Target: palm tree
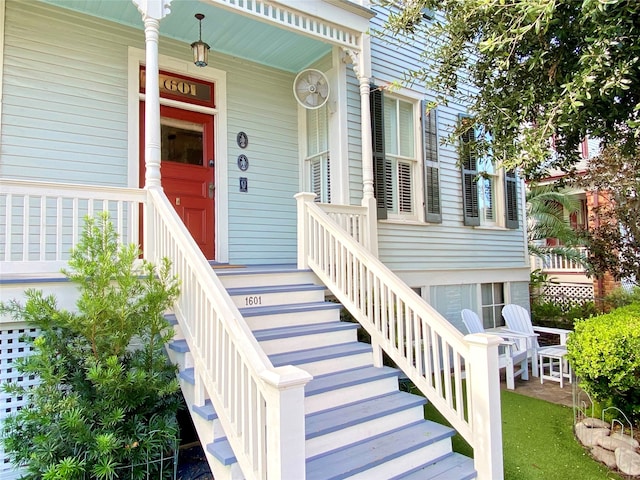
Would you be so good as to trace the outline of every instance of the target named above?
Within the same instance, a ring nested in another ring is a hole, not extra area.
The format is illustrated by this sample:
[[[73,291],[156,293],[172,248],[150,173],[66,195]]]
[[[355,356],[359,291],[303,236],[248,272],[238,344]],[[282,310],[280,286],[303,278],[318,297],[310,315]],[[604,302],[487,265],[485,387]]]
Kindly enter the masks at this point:
[[[528,222],[528,247],[531,254],[543,259],[550,254],[554,254],[569,260],[573,260],[585,265],[586,257],[576,248],[582,245],[580,234],[572,228],[568,221],[568,214],[577,212],[580,205],[576,198],[562,193],[553,185],[532,185],[526,193],[526,203]],[[554,238],[558,240],[559,245],[553,247],[541,246],[541,242],[549,238]]]

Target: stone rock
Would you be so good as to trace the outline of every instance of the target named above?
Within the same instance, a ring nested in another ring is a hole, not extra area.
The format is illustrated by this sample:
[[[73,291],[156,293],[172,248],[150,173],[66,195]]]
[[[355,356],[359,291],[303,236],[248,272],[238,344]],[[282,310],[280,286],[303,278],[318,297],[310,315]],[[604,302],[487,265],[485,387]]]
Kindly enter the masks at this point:
[[[616,456],[614,452],[606,449],[600,446],[594,446],[591,451],[593,458],[600,462],[605,464],[609,469],[616,469],[617,465]]]
[[[604,437],[599,438],[597,445],[609,451],[614,452],[618,448],[625,448],[633,450],[631,443],[625,440],[615,437],[615,434],[611,434],[610,436]],[[628,440],[632,440],[630,436]]]
[[[598,439],[609,435],[610,431],[608,428],[590,428],[585,425],[581,422],[580,422],[575,425],[575,432],[576,436],[583,445],[588,447],[592,447],[598,445]]]
[[[615,451],[615,457],[618,469],[626,475],[635,476],[640,476],[640,454],[628,448],[617,448]]]
[[[585,417],[582,421],[583,424],[590,428],[610,428],[610,425],[606,422],[597,418],[589,417]]]
[[[618,432],[616,432],[611,434],[611,437],[627,444],[632,449],[637,449],[640,447],[640,443],[629,435],[625,435]]]

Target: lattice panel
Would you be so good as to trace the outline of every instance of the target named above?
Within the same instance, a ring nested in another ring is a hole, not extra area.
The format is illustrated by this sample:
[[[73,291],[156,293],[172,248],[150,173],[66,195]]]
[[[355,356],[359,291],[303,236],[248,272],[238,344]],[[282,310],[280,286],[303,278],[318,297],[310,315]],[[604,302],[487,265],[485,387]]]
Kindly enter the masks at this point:
[[[15,365],[17,360],[30,354],[32,350],[32,346],[24,341],[25,336],[33,338],[38,334],[37,329],[24,327],[10,328],[0,328],[0,384],[16,383],[25,386],[30,386],[36,384],[37,380],[34,376],[23,376],[17,369]],[[21,396],[13,396],[0,390],[0,424],[6,418],[21,409],[27,403],[27,399]],[[13,467],[5,456],[0,443],[0,477],[3,477],[3,472],[13,471]]]
[[[565,298],[575,300],[593,300],[594,296],[594,292],[593,285],[567,284],[562,284],[558,285],[547,285],[544,289],[544,296],[546,297]]]

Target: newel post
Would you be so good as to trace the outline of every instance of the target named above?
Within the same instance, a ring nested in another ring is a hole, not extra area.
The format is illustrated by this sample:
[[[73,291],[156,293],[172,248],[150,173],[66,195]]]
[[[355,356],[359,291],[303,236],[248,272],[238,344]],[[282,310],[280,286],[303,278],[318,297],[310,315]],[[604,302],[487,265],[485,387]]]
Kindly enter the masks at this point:
[[[307,192],[300,192],[293,197],[297,200],[297,263],[298,269],[308,269],[308,264],[309,246],[310,242],[308,237],[310,233],[309,232],[308,218],[306,214],[306,203],[314,201],[316,194]]]
[[[266,371],[261,374],[261,378],[271,387],[266,393],[266,409],[267,478],[277,480],[287,480],[291,479],[304,480],[306,472],[305,453],[305,423],[304,400],[304,387],[313,377],[308,373],[296,367],[290,365]]]
[[[502,480],[504,475],[503,466],[503,458],[500,384],[498,358],[498,346],[502,340],[498,336],[485,334],[473,334],[463,337],[469,346],[469,355],[467,359],[467,387],[470,391],[471,405],[470,417],[473,434],[474,462],[478,480]]]

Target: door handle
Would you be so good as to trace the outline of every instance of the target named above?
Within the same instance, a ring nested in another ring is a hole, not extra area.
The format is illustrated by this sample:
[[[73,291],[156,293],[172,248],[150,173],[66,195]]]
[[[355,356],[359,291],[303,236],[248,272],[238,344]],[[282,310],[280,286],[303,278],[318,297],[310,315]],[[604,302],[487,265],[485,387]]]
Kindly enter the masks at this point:
[[[211,181],[208,186],[208,194],[210,199],[212,199],[214,198],[214,194],[215,188],[214,184]]]

